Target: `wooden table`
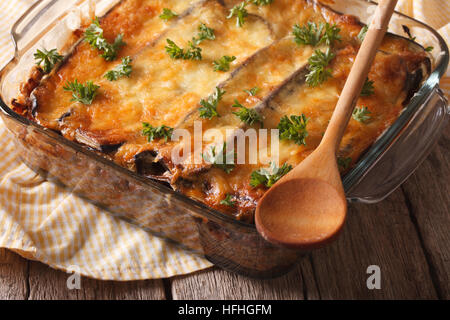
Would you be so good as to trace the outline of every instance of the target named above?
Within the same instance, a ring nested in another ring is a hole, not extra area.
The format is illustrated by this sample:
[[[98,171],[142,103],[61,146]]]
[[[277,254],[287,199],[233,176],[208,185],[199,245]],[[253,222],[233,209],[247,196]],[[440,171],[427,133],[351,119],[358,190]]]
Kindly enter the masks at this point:
[[[96,281],[82,278],[81,290],[68,290],[66,284],[68,274],[51,269],[40,263],[28,261],[6,250],[0,250],[0,299],[216,299],[446,299],[450,298],[450,125],[433,152],[414,175],[399,189],[384,201],[376,205],[350,204],[348,224],[339,240],[329,247],[316,251],[300,260],[297,268],[286,276],[272,280],[254,280],[235,275],[215,268],[191,275],[169,279],[121,283]],[[371,264],[381,268],[381,290],[368,290],[366,282],[369,275],[366,271]]]

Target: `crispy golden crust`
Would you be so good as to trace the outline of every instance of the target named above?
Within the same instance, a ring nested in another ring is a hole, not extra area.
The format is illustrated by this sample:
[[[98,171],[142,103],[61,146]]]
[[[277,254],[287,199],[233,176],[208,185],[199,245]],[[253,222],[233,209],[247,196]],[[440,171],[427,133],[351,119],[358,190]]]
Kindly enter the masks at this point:
[[[356,17],[340,15],[312,1],[300,0],[276,0],[269,6],[249,6],[250,14],[243,28],[238,28],[234,19],[227,19],[228,9],[240,1],[204,1],[187,1],[125,0],[100,21],[108,41],[112,41],[121,32],[127,45],[115,62],[107,62],[85,42],[81,42],[63,65],[40,82],[42,75],[38,70],[22,90],[24,97],[13,102],[17,112],[27,115],[43,126],[59,131],[67,138],[78,142],[105,153],[119,164],[144,175],[170,182],[175,189],[212,207],[246,221],[252,221],[256,204],[266,190],[262,188],[252,188],[249,183],[251,173],[262,165],[238,165],[231,173],[206,165],[172,164],[170,154],[176,144],[159,140],[149,143],[142,134],[142,121],[156,126],[163,125],[193,131],[193,121],[202,120],[204,131],[211,128],[222,130],[243,126],[232,113],[231,106],[235,98],[248,108],[255,108],[265,117],[264,128],[276,128],[283,115],[305,114],[309,119],[307,145],[301,146],[289,141],[281,141],[280,163],[298,164],[318,146],[360,46],[357,36],[362,27]],[[427,54],[416,44],[396,36],[387,36],[369,75],[375,86],[375,94],[359,99],[358,106],[367,106],[373,119],[367,123],[351,121],[342,143],[339,157],[350,158],[354,164],[362,154],[398,117],[404,105],[425,76],[429,65]],[[341,30],[342,41],[335,44],[336,57],[331,64],[333,77],[318,87],[310,88],[304,81],[308,58],[314,53],[314,47],[296,45],[290,35],[294,23],[304,25],[307,21],[336,23]],[[166,39],[171,39],[181,46],[195,35],[200,21],[215,29],[216,40],[202,42],[203,61],[172,60],[165,52]],[[76,79],[81,82],[92,81],[102,87],[92,105],[87,106],[71,101],[71,94],[62,90],[65,83]],[[217,85],[228,91],[217,108],[222,117],[208,120],[198,118],[199,101],[208,97]],[[104,74],[120,62],[120,57],[133,57],[133,72],[131,76],[112,83],[105,79]],[[211,63],[224,55],[237,56],[229,72],[214,72]],[[158,17],[164,7],[179,13],[179,17],[166,23]],[[232,195],[237,204],[233,208],[220,203],[228,195]],[[260,90],[255,97],[249,97],[243,90],[258,86]]]

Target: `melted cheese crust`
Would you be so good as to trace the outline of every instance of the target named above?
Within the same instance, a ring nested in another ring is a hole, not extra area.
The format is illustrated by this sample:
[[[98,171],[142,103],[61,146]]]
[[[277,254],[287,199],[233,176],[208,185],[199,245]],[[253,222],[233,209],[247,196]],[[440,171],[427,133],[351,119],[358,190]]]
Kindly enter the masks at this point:
[[[255,108],[264,118],[264,129],[275,129],[283,116],[304,114],[309,118],[307,146],[300,146],[290,141],[280,141],[280,162],[296,166],[317,147],[321,140],[360,46],[357,36],[361,29],[357,18],[338,14],[312,1],[300,0],[275,0],[268,6],[248,6],[249,14],[242,29],[236,25],[235,18],[227,19],[229,9],[241,1],[155,0],[124,0],[100,21],[107,41],[112,42],[117,35],[123,33],[126,44],[115,62],[107,62],[85,42],[81,42],[63,65],[43,80],[30,97],[35,107],[32,116],[34,120],[44,126],[61,132],[65,137],[101,151],[116,146],[109,154],[117,163],[136,171],[136,157],[147,151],[155,152],[158,158],[169,170],[159,177],[170,181],[175,189],[239,219],[252,221],[255,205],[267,189],[250,187],[250,174],[264,165],[238,165],[230,174],[206,164],[192,166],[191,159],[180,165],[171,164],[170,153],[178,143],[161,140],[150,143],[142,134],[142,123],[147,122],[155,126],[165,125],[194,132],[194,121],[202,121],[204,132],[209,129],[227,130],[245,128],[234,114],[233,104],[235,99],[248,108]],[[354,164],[361,155],[398,117],[409,94],[408,82],[410,75],[423,66],[428,59],[425,52],[405,39],[389,36],[385,40],[368,77],[374,82],[375,94],[358,100],[358,106],[366,106],[371,112],[372,120],[366,124],[351,120],[342,143],[338,157],[351,158]],[[311,88],[304,81],[309,59],[316,48],[296,45],[291,35],[293,24],[305,25],[308,21],[336,23],[341,30],[342,41],[337,43],[333,49],[336,55],[330,66],[334,76],[320,86]],[[165,53],[166,39],[171,39],[182,48],[197,34],[200,22],[215,30],[216,40],[207,40],[201,43],[203,59],[199,61],[173,60]],[[99,93],[92,105],[87,106],[71,101],[71,94],[63,90],[65,83],[76,79],[80,82],[92,81],[100,87]],[[227,91],[218,107],[219,117],[209,120],[198,117],[199,101],[211,95],[218,86]],[[104,78],[104,74],[115,67],[126,55],[133,58],[133,71],[130,77],[111,82]],[[224,55],[237,56],[228,72],[215,72],[211,63]],[[178,18],[165,22],[158,18],[165,7],[179,14]],[[237,202],[235,207],[224,206],[221,201],[231,194]],[[260,87],[256,96],[250,96],[242,90]],[[203,146],[201,150],[194,151],[205,153],[208,147]]]

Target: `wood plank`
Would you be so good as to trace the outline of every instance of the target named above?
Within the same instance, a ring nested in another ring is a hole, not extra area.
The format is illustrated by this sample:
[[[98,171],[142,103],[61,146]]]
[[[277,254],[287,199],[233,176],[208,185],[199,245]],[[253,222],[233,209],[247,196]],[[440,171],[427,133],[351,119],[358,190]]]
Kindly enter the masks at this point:
[[[18,255],[6,249],[0,249],[0,300],[23,300],[28,298],[28,261],[22,258]]]
[[[431,274],[434,282],[437,288],[439,297],[443,299],[450,299],[450,185],[450,126],[448,126],[446,132],[433,152],[417,171],[402,187],[410,207],[411,214],[416,227],[420,235],[423,247],[424,247],[431,267]]]
[[[178,277],[171,280],[173,299],[178,300],[186,299],[199,300],[221,299],[240,300],[268,300],[275,299],[291,300],[316,299],[319,297],[310,265],[309,257],[308,256],[301,259],[298,267],[287,275],[277,279],[263,280],[251,279],[241,276],[216,268],[204,271],[188,276]]]
[[[100,281],[84,278],[81,279],[81,290],[69,290],[67,287],[67,280],[70,275],[64,272],[54,270],[38,262],[30,262],[29,274],[30,300],[127,300],[161,300],[165,299],[165,294],[162,280],[155,280],[127,282]]]
[[[214,269],[199,273],[194,276],[179,277],[172,280],[172,294],[175,299],[317,299],[428,299],[438,298],[431,278],[427,262],[414,226],[410,219],[404,196],[399,190],[384,202],[376,205],[355,204],[350,206],[349,218],[345,231],[335,244],[312,253],[312,265],[307,258],[302,259],[300,267],[288,275],[279,279],[262,281],[244,278],[218,269]],[[377,265],[381,267],[382,283],[382,290],[369,290],[365,282],[369,276],[366,272],[369,265]]]
[[[326,299],[428,299],[437,298],[436,290],[432,282],[427,262],[414,226],[410,219],[409,214],[402,191],[398,190],[386,200],[376,205],[355,204],[350,206],[349,215],[346,228],[340,238],[333,244],[312,254],[313,266],[321,298]],[[366,282],[368,278],[367,268],[372,265],[378,265],[381,270],[381,290],[368,290]]]
[[[312,258],[311,254],[309,254],[299,262],[299,267],[301,272],[303,283],[303,288],[304,298],[307,300],[320,300],[321,298],[317,283],[316,278],[312,264]]]

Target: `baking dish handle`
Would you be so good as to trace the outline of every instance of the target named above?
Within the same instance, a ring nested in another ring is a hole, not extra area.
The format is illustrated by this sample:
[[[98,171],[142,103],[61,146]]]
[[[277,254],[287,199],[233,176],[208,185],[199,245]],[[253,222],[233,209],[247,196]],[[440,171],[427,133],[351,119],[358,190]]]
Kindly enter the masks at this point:
[[[64,2],[57,0],[38,0],[28,8],[28,9],[13,25],[11,31],[11,36],[15,51],[15,56],[19,57],[37,42],[49,29],[53,27],[74,8],[71,4],[89,2],[89,6],[93,6],[91,0],[78,0],[64,1]]]
[[[415,115],[398,136],[396,139],[378,159],[365,174],[351,189],[347,191],[347,196],[350,201],[356,202],[375,203],[384,199],[399,187],[418,167],[427,157],[430,154],[448,122],[450,115],[450,109],[446,98],[437,85],[431,92],[426,101],[422,105]]]
[[[30,29],[38,23],[43,13],[49,9],[58,0],[53,0],[48,3],[42,10],[42,4],[49,1],[42,0],[38,0],[30,6],[23,14],[13,25],[11,31],[11,36],[15,51],[15,57],[19,56],[21,51],[22,41],[26,36]],[[25,45],[22,46],[25,47]]]

